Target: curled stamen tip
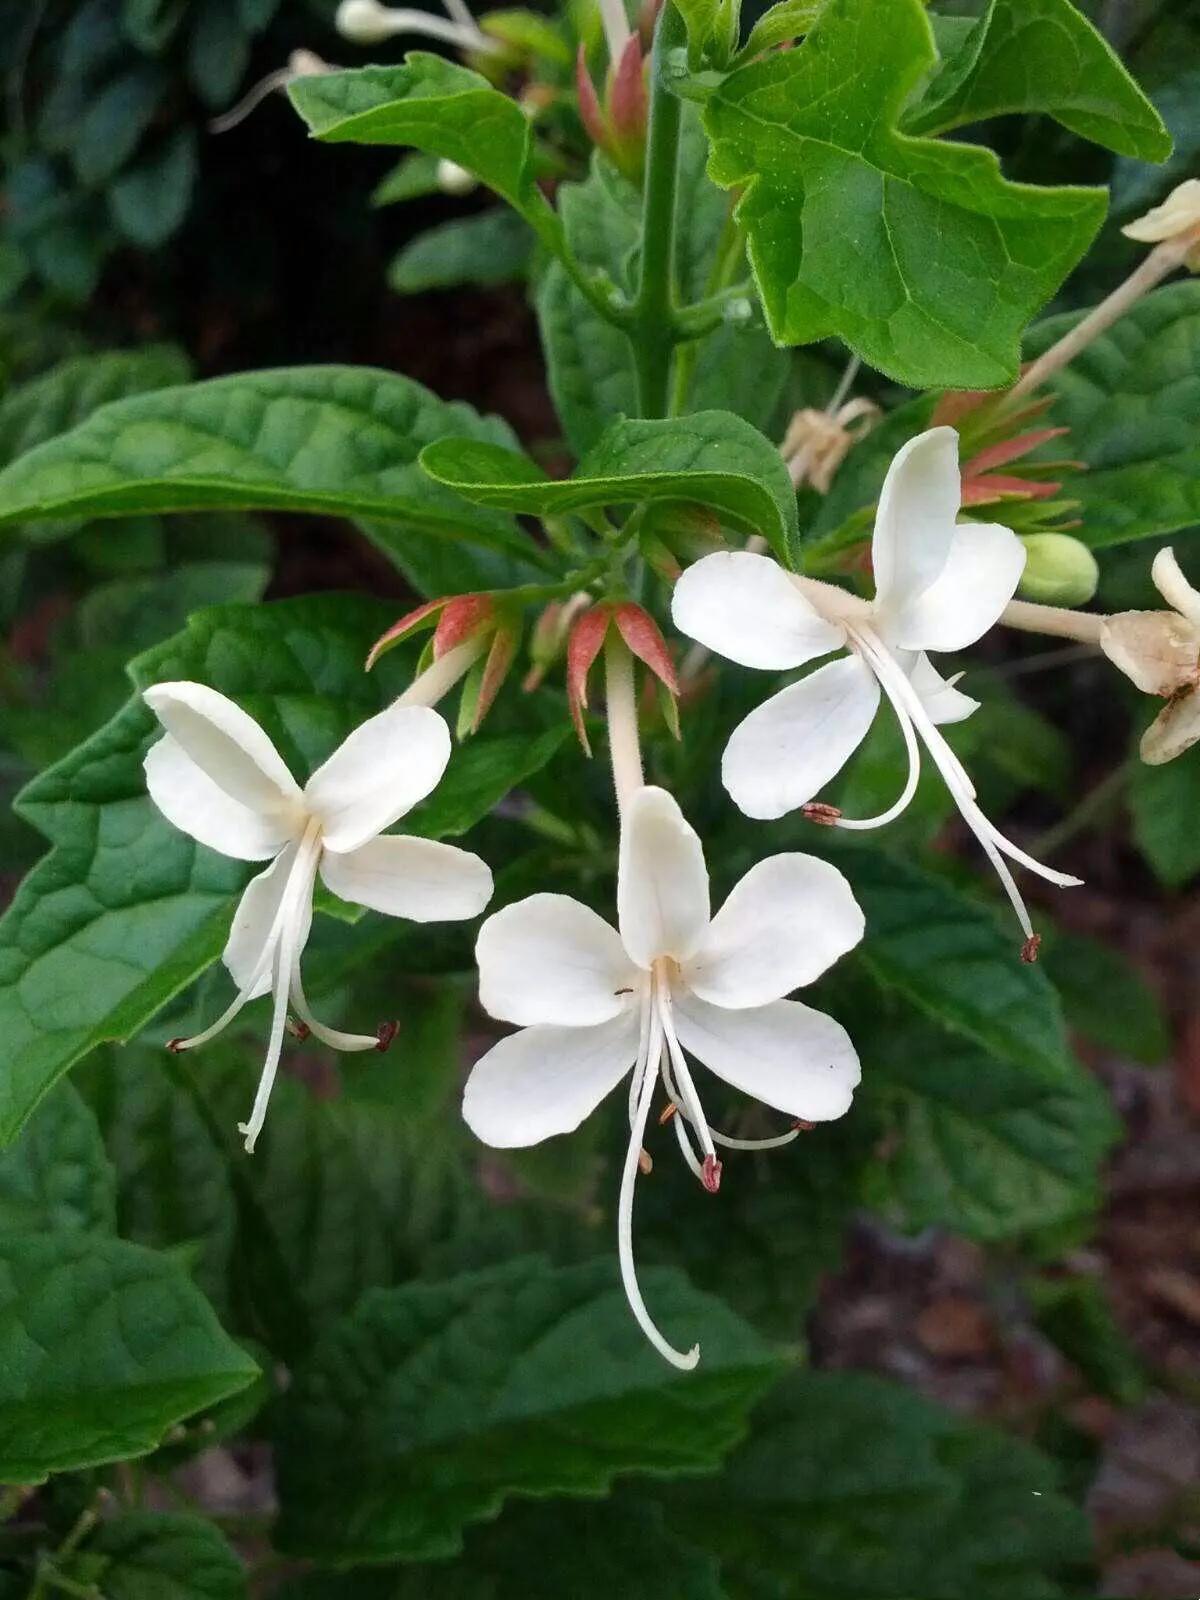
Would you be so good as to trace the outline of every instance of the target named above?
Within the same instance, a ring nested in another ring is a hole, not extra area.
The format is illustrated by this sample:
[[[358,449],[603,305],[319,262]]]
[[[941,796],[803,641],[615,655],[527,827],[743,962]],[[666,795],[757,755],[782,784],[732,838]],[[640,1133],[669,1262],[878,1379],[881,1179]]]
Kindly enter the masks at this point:
[[[288,1032],[298,1041],[303,1041],[309,1038],[311,1034],[311,1030],[308,1024],[297,1019],[289,1018],[287,1024]]]
[[[696,1342],[685,1355],[679,1358],[678,1364],[682,1370],[694,1370],[699,1363],[700,1355],[700,1346]]]
[[[813,1131],[816,1127],[816,1123],[803,1119],[796,1119],[792,1125],[792,1131],[801,1132]]]
[[[386,1052],[394,1040],[399,1030],[399,1024],[395,1021],[389,1021],[380,1025],[377,1030],[377,1043],[375,1048],[381,1053]]]
[[[701,1180],[706,1191],[712,1194],[716,1194],[720,1187],[722,1171],[722,1163],[713,1155],[706,1155],[703,1162]]]
[[[842,818],[842,812],[840,808],[826,803],[818,802],[810,802],[801,807],[802,815],[809,821],[824,826],[834,826]]]
[[[1023,943],[1020,956],[1021,961],[1026,964],[1032,964],[1037,962],[1042,939],[1041,934],[1033,933]]]
[[[251,1128],[251,1123],[237,1123],[238,1132],[244,1135],[244,1151],[251,1156],[254,1152],[259,1130]]]
[[[639,1151],[638,1162],[639,1171],[645,1176],[651,1173],[653,1169],[653,1161],[648,1151],[644,1147]]]
[[[660,1126],[665,1126],[678,1111],[677,1105],[673,1102],[668,1102],[660,1114],[658,1120]]]
[[[182,1053],[186,1047],[186,1039],[182,1036],[178,1036],[167,1041],[166,1047],[171,1053],[176,1054]]]

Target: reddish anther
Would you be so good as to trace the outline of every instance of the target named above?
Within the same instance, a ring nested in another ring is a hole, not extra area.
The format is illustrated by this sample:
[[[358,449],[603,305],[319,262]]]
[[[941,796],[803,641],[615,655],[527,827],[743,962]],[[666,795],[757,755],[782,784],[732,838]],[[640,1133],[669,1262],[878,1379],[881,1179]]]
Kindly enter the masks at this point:
[[[712,1194],[716,1194],[720,1187],[722,1168],[722,1163],[713,1155],[706,1155],[702,1164],[702,1184],[706,1191]]]
[[[674,1102],[668,1102],[659,1116],[659,1125],[664,1126],[676,1115],[678,1108]]]
[[[1038,959],[1042,938],[1040,934],[1034,933],[1025,940],[1022,947],[1020,959],[1024,964],[1034,964]]]
[[[821,802],[810,802],[801,807],[801,811],[806,820],[822,826],[834,826],[842,815],[841,809],[833,805]]]
[[[792,1125],[793,1130],[806,1132],[815,1130],[816,1125],[814,1122],[803,1119],[796,1119]]]
[[[185,1046],[185,1041],[183,1036],[178,1036],[167,1041],[166,1047],[171,1053],[176,1054],[182,1053]]]
[[[377,1030],[377,1040],[376,1049],[381,1053],[386,1052],[395,1038],[399,1030],[399,1024],[395,1021],[389,1021],[380,1025]]]

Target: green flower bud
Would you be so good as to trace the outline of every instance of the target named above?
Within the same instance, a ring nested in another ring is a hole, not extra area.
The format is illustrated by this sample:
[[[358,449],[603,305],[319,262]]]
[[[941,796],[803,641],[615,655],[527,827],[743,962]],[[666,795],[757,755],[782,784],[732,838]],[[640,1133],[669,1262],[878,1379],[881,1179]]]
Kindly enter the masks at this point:
[[[1039,533],[1021,536],[1027,554],[1026,564],[1017,591],[1022,599],[1058,606],[1078,606],[1090,601],[1096,592],[1099,580],[1098,564],[1091,550],[1078,539],[1063,533]]]

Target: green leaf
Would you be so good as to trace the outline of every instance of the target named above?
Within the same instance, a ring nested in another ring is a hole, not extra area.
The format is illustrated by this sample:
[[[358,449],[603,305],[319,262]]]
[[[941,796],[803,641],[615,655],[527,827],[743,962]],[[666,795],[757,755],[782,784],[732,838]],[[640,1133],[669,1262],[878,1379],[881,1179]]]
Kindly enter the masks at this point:
[[[165,47],[178,27],[186,7],[186,0],[121,0],[121,22],[123,30],[136,46],[147,53],[157,54]]]
[[[190,127],[178,129],[114,183],[108,197],[113,220],[126,239],[143,249],[158,249],[181,227],[191,204],[197,173],[196,135]]]
[[[137,695],[103,730],[28,786],[17,803],[18,813],[50,839],[55,848],[25,880],[0,925],[0,1035],[5,1039],[6,1071],[0,1079],[0,1141],[8,1142],[61,1073],[99,1042],[127,1037],[220,954],[235,893],[248,877],[248,868],[203,849],[167,824],[146,795],[141,760],[160,730]],[[396,671],[385,662],[369,676],[361,671],[366,649],[391,618],[389,608],[349,596],[331,596],[264,606],[217,608],[192,618],[187,631],[135,660],[129,671],[139,688],[164,679],[200,680],[241,701],[264,725],[298,775],[311,771],[359,721],[387,704],[399,687]]]
[[[1048,381],[1056,396],[1051,420],[1072,430],[1059,444],[1087,463],[1087,471],[1070,477],[1070,495],[1081,502],[1079,537],[1094,548],[1170,533],[1200,522],[1200,365],[1195,358],[1200,332],[1200,281],[1182,281],[1151,292]],[[1040,322],[1028,335],[1026,355],[1040,356],[1080,319],[1079,312]]]
[[[1193,748],[1169,763],[1152,767],[1134,760],[1130,796],[1134,840],[1161,882],[1176,890],[1200,873],[1200,830],[1193,826],[1200,800],[1200,749]]]
[[[1097,1205],[1099,1166],[1120,1129],[1101,1085],[1077,1062],[1068,1058],[1053,1068],[1028,1058],[1022,1064],[991,1055],[945,1031],[877,1005],[856,1016],[854,1037],[862,1059],[867,1098],[880,1106],[888,1140],[873,1176],[872,1200],[912,1230],[939,1225],[987,1242],[1021,1236],[1086,1214]]]
[[[746,186],[736,214],[748,235],[749,253],[771,332],[779,343],[806,343],[835,333],[883,373],[912,386],[995,387],[1016,378],[1023,327],[1080,258],[1105,215],[1104,191],[1020,185],[1003,179],[995,153],[980,147],[909,137],[895,127],[907,97],[936,58],[922,0],[829,0],[801,46],[736,70],[706,103],[704,117],[714,150],[709,171],[725,187]]]
[[[99,1556],[105,1561],[98,1582],[106,1600],[247,1600],[247,1578],[243,1565],[218,1528],[200,1516],[146,1512],[130,1512],[102,1523],[87,1547],[87,1556]]]
[[[531,124],[515,100],[497,91],[481,75],[431,54],[412,52],[401,66],[373,67],[294,80],[288,91],[295,107],[316,137],[329,143],[408,145],[466,168],[526,216],[545,213],[546,205],[537,188]]]
[[[653,501],[698,502],[716,509],[725,523],[744,534],[761,534],[785,563],[790,564],[797,533],[795,494],[778,452],[758,430],[731,413],[712,411],[661,421],[623,419],[613,423],[582,461],[571,480],[549,480],[529,458],[487,443],[447,438],[424,450],[420,465],[430,476],[476,504],[543,516],[595,507]]]
[[[701,1343],[701,1364],[693,1374],[679,1374],[651,1349],[633,1321],[613,1266],[605,1262],[553,1269],[538,1258],[526,1258],[438,1283],[368,1293],[352,1316],[320,1342],[280,1406],[277,1445],[281,1513],[277,1541],[283,1550],[335,1562],[430,1559],[458,1552],[465,1524],[491,1518],[511,1495],[600,1495],[622,1471],[671,1476],[711,1469],[741,1433],[744,1411],[779,1372],[779,1361],[754,1333],[676,1274],[651,1270],[643,1275],[643,1292],[669,1337]]]
[[[1076,1276],[1034,1280],[1028,1287],[1038,1328],[1077,1367],[1095,1391],[1126,1407],[1138,1404],[1146,1395],[1147,1376],[1130,1341],[1116,1321],[1103,1286],[1097,1278]]]
[[[134,351],[116,351],[79,356],[63,361],[38,377],[9,390],[0,401],[0,460],[6,463],[79,424],[100,407],[122,398],[184,383],[190,374],[187,357],[171,345],[149,345]]]
[[[49,1235],[11,1235],[0,1238],[0,1480],[9,1483],[37,1483],[50,1473],[85,1468],[144,1454],[154,1448],[173,1424],[254,1381],[258,1369],[222,1331],[210,1307],[178,1264],[135,1245],[97,1235],[74,1232]]]
[[[436,193],[440,190],[438,157],[421,152],[413,152],[400,160],[371,193],[370,202],[373,207],[379,208]]]
[[[777,4],[770,6],[754,24],[744,47],[739,53],[739,61],[750,60],[777,45],[790,42],[807,33],[813,26],[820,12],[822,0],[778,0]]]
[[[1159,1064],[1169,1055],[1171,1043],[1170,1029],[1159,999],[1132,964],[1129,952],[1114,950],[1094,939],[1065,930],[1048,928],[1041,955],[1042,962],[1059,992],[1069,1027],[1094,1043],[1148,1065]],[[1104,996],[1104,1004],[1097,1005],[1097,996]]]
[[[756,1419],[748,1440],[718,1477],[670,1489],[667,1520],[678,1531],[721,1556],[725,1580],[736,1595],[802,1596],[807,1600],[895,1600],[899,1595],[931,1600],[1049,1600],[1065,1593],[1056,1580],[1069,1566],[1087,1561],[1092,1543],[1084,1516],[1059,1492],[1055,1467],[1021,1441],[955,1417],[900,1387],[867,1375],[795,1373],[773,1392]]]
[[[1122,155],[1159,163],[1171,153],[1171,139],[1160,117],[1103,36],[1070,0],[991,0],[974,27],[903,119],[907,133],[935,134],[1005,114],[1045,113],[1078,135]]]
[[[631,1494],[607,1500],[554,1500],[511,1504],[497,1521],[467,1530],[464,1554],[452,1563],[419,1564],[375,1573],[354,1572],[340,1577],[322,1572],[296,1580],[279,1591],[277,1600],[566,1600],[717,1600],[726,1600],[714,1559],[678,1538],[666,1527],[660,1507]]]
[[[63,515],[266,508],[385,518],[424,531],[533,554],[533,547],[508,518],[473,511],[429,481],[415,463],[422,446],[449,433],[506,445],[512,436],[502,422],[480,418],[466,405],[442,402],[414,381],[376,369],[327,366],[253,373],[155,392],[106,406],[71,431],[33,450],[0,473],[0,522]]]
[[[882,987],[903,996],[928,1018],[1019,1068],[1059,1075],[1069,1060],[1059,1002],[1052,986],[1038,966],[1021,963],[1016,929],[1002,928],[991,913],[929,873],[875,851],[845,850],[837,853],[836,862],[849,877],[866,915],[867,934],[856,958]]]
[[[83,116],[74,131],[73,146],[74,165],[81,184],[89,188],[98,187],[112,178],[132,155],[141,137],[150,125],[166,90],[166,82],[159,68],[148,64],[141,64],[110,81],[90,96]]]
[[[115,1175],[109,1163],[94,1115],[71,1085],[63,1084],[37,1108],[16,1143],[0,1154],[0,1233],[70,1230],[105,1233],[115,1231]]]
[[[404,830],[437,840],[464,834],[492,810],[503,797],[542,770],[562,747],[571,732],[565,722],[536,735],[520,734],[486,738],[478,737],[459,748],[442,783],[429,798],[413,809],[404,821]]]
[[[415,462],[423,445],[451,433],[506,444],[512,436],[502,422],[478,417],[468,406],[445,403],[410,379],[364,366],[297,366],[158,391],[105,406],[73,430],[31,451],[0,473],[0,522],[86,513],[95,517],[186,510],[249,510],[257,507],[379,517],[450,538],[465,538],[531,556],[533,548],[507,517],[473,513],[428,481]]]
[[[708,64],[719,69],[727,64],[730,52],[736,43],[741,0],[677,0],[677,7],[686,25],[688,40],[688,60],[693,71]]]
[[[495,208],[475,215],[452,220],[429,229],[405,245],[388,268],[388,283],[396,293],[411,294],[469,284],[489,286],[521,279],[527,274],[535,241],[528,226],[511,212]]]

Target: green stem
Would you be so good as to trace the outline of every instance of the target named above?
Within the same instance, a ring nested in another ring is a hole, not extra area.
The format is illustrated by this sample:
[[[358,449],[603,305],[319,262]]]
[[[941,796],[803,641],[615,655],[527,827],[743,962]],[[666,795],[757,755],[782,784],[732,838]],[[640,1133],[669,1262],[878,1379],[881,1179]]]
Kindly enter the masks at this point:
[[[674,319],[675,336],[681,340],[698,339],[715,330],[726,320],[731,305],[743,300],[752,307],[753,284],[747,279],[715,293],[676,312]]]
[[[684,22],[672,0],[665,1],[656,29],[650,73],[650,104],[643,205],[640,273],[629,333],[637,376],[639,409],[643,417],[660,418],[667,415],[673,347],[676,341],[674,322],[674,269],[681,103],[666,87],[663,66],[670,52],[686,43]]]
[[[561,217],[539,192],[538,199],[523,214],[549,252],[559,261],[575,286],[598,315],[613,326],[628,331],[632,325],[635,310],[626,303],[615,285],[603,274],[598,276],[587,269],[578,259],[568,243]]]

